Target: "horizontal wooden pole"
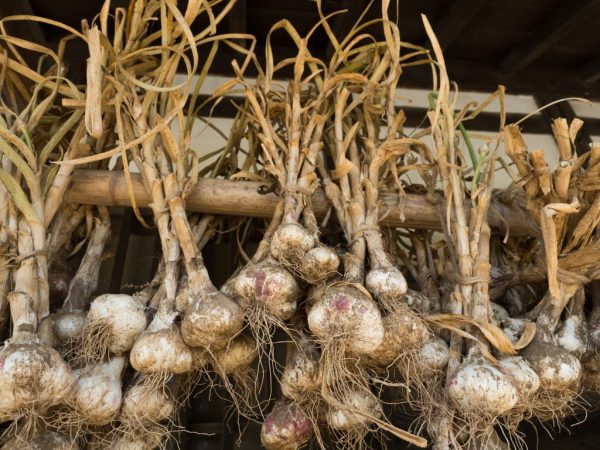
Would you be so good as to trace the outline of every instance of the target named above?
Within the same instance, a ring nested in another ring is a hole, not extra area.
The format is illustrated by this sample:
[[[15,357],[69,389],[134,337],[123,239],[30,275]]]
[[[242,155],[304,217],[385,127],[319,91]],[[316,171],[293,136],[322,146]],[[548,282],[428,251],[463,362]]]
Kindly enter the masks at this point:
[[[224,96],[218,104],[211,100],[211,96],[203,94],[198,97],[197,104],[205,104],[199,111],[199,116],[215,118],[233,118],[237,115],[244,100],[243,96]],[[498,132],[501,122],[499,113],[487,111],[483,111],[472,119],[463,122],[468,131]],[[405,105],[401,105],[396,108],[404,111],[406,118],[405,127],[411,128],[428,126],[430,124],[425,120],[429,108]],[[523,132],[533,134],[549,134],[551,130],[551,122],[542,114],[535,114],[519,125]],[[595,135],[600,134],[600,118],[584,118],[584,126],[583,131]],[[67,108],[85,109],[85,99],[62,98],[62,105]],[[525,114],[516,113],[505,113],[505,123],[509,124],[519,122]],[[111,98],[101,105],[108,110],[114,110],[115,99]]]
[[[201,179],[186,199],[186,207],[187,211],[224,215],[268,218],[272,216],[279,198],[273,193],[263,195],[257,192],[262,183],[247,181],[233,181],[218,179]],[[131,202],[124,174],[119,171],[76,170],[73,175],[70,189],[67,194],[67,201],[82,204],[131,207]],[[382,200],[386,206],[380,209],[385,212],[383,223],[387,225],[408,228],[440,230],[440,205],[435,205],[428,201],[423,195],[407,194],[403,207],[399,207],[397,195],[382,194]],[[509,232],[514,235],[532,235],[537,233],[537,228],[524,211],[512,208],[502,203],[493,202],[490,208],[489,219],[490,226]],[[132,178],[134,194],[138,207],[147,207],[151,199],[139,175],[133,173]],[[311,199],[315,214],[319,217],[324,217],[329,207],[329,203],[321,189],[317,189]]]

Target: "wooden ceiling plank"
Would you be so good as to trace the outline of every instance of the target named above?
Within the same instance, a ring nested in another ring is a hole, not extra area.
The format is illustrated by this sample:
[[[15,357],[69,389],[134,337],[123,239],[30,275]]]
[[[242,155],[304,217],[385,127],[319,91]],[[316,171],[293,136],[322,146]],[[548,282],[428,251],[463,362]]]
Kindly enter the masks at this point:
[[[558,93],[565,97],[570,96],[579,96],[594,99],[600,99],[600,86],[583,83],[578,72],[575,68],[561,68],[529,67],[522,70],[519,74],[509,75],[502,73],[498,68],[491,64],[478,61],[451,59],[447,59],[446,64],[448,73],[451,79],[457,82],[461,91],[485,92],[490,93],[494,91],[499,84],[506,86],[508,94],[527,94],[531,95],[539,91],[541,80],[544,80],[554,93]],[[415,88],[431,88],[431,79],[424,70],[420,71],[411,69],[404,72],[400,81],[400,87]]]
[[[45,47],[49,46],[46,37],[46,36],[39,22],[28,20],[18,20],[14,21],[10,21],[5,24],[8,33],[16,37],[34,42]],[[35,15],[29,0],[6,0],[0,2],[0,18],[16,15]],[[17,46],[15,46],[28,65],[34,68],[37,63],[40,55],[38,53],[21,49]]]
[[[587,83],[594,83],[600,80],[600,57],[596,57],[589,61],[582,67],[580,71],[582,79]]]
[[[235,104],[240,105],[243,101],[242,97],[229,96],[222,99],[222,101],[213,108],[211,104],[207,104],[204,109],[200,111],[200,115],[208,115],[210,112],[212,118],[234,118],[238,111]],[[482,112],[476,118],[464,122],[465,127],[470,131],[499,132],[500,117],[498,113],[492,112]],[[546,134],[550,133],[551,117],[544,117],[541,115],[534,115],[526,121],[523,125],[524,132],[535,134]],[[427,108],[408,106],[401,107],[405,112],[407,119],[405,126],[410,128],[424,126],[427,124],[426,118],[427,112]],[[586,119],[586,124],[600,134],[600,119]],[[515,123],[523,117],[523,114],[513,113],[506,114],[506,123]],[[209,99],[209,95],[201,95],[198,99],[198,103],[203,103]]]
[[[465,28],[470,24],[477,14],[489,0],[454,0],[438,22],[434,28],[437,37],[443,50],[447,50],[458,37]]]
[[[562,96],[578,96],[600,100],[600,83],[594,83],[600,80],[600,57],[596,66],[590,63],[587,73],[580,67],[554,67],[550,70],[533,64],[524,68],[516,75],[503,73],[495,63],[469,59],[448,58],[446,61],[448,73],[452,79],[458,82],[460,91],[492,92],[499,83],[506,85],[508,92],[514,94],[532,94],[540,90],[540,80],[547,80],[550,91],[554,94]],[[400,80],[400,87],[408,88],[431,89],[431,75],[426,67],[414,67],[406,70]],[[71,68],[69,72],[85,74],[85,61],[87,57],[87,48],[75,41],[69,45],[65,59]],[[241,56],[224,46],[219,51],[219,57],[215,59],[211,68],[211,74],[231,76],[232,72],[230,63],[232,59],[240,60]],[[280,58],[294,57],[296,49],[281,43],[273,50]],[[600,0],[564,2],[570,11],[581,11],[581,4],[598,4]],[[350,4],[339,0],[335,2],[330,0],[324,9],[326,13],[340,9]],[[355,21],[349,20],[349,26],[332,20],[332,26],[341,38],[344,34],[343,29],[348,29]],[[310,48],[315,57],[326,58],[326,46],[320,48]],[[259,43],[256,48],[256,53],[259,59],[263,59],[265,52],[264,43]],[[20,3],[24,0],[0,1],[0,7],[5,7]],[[232,19],[231,29],[242,25],[240,9],[237,19]],[[351,2],[350,11],[362,11],[355,2]],[[249,14],[255,2],[246,1],[246,9]],[[437,30],[442,36],[449,32],[443,30],[443,20]],[[352,13],[348,12],[334,18],[350,17]],[[247,76],[257,76],[250,66]],[[447,46],[451,45],[449,38],[444,38],[443,44]],[[563,15],[560,21],[574,20]],[[465,4],[473,0],[456,0],[460,3]],[[57,44],[53,41],[48,44],[51,48]],[[280,76],[284,78],[289,75],[282,72]],[[208,49],[200,49],[201,54]]]
[[[478,61],[449,58],[446,62],[447,70],[451,79],[457,82],[461,91],[485,92],[490,93],[494,91],[500,83],[505,85],[509,94],[533,94],[539,91],[540,80],[546,80],[552,87],[552,92],[559,93],[563,96],[580,96],[595,100],[600,100],[600,86],[596,84],[585,83],[581,78],[579,68],[558,68],[530,67],[523,70],[517,75],[507,75],[501,72],[494,64]],[[432,81],[429,67],[421,66],[406,68],[400,79],[399,87],[406,88],[431,89]],[[234,59],[241,61],[240,55],[225,47],[219,51],[219,57],[214,60],[209,73],[215,75],[232,76],[230,61]],[[272,51],[281,59],[296,55],[296,50],[285,46],[275,46]],[[310,48],[315,57],[325,58],[325,48]],[[255,51],[260,61],[265,53],[265,48],[263,44],[257,44]],[[249,66],[246,76],[256,76],[256,70]],[[286,78],[292,74],[283,71],[279,74],[279,78]]]
[[[10,22],[9,29],[12,28],[17,36],[23,39],[29,39],[41,45],[47,46],[46,37],[39,22],[21,20],[19,21]],[[13,15],[35,15],[29,0],[11,0],[9,1],[0,1],[0,17],[4,18]]]
[[[342,41],[350,31],[366,7],[366,0],[355,0],[351,2],[350,0],[342,0],[333,11],[348,10],[334,16],[332,23],[332,31],[338,41]],[[328,42],[325,54],[327,59],[330,59],[335,50],[332,42]]]
[[[574,1],[563,2],[562,6],[551,14],[533,31],[531,39],[510,51],[501,64],[501,71],[508,74],[513,74],[522,70],[535,60],[561,39],[566,37],[569,31],[583,19],[587,17],[594,12],[600,7],[600,0],[572,0]]]
[[[233,33],[245,34],[247,31],[247,5],[246,0],[237,0],[236,4],[229,13],[227,17],[230,32]],[[236,44],[237,43],[247,49],[248,42],[246,39],[236,40]]]

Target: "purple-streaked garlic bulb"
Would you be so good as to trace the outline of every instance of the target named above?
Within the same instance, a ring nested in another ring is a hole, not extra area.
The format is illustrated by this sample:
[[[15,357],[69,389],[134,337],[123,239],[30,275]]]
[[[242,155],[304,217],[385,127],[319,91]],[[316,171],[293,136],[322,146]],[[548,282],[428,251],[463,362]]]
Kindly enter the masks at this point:
[[[308,315],[308,324],[312,333],[323,341],[329,341],[337,339],[342,339],[346,342],[349,349],[359,354],[369,354],[376,350],[383,342],[385,331],[381,314],[376,304],[363,292],[349,285],[341,285],[330,286],[313,305]]]
[[[264,447],[269,450],[296,450],[302,447],[310,440],[314,433],[312,422],[297,404],[284,400],[277,402],[271,411],[266,417],[262,425],[261,432],[261,442]]]
[[[232,289],[241,302],[245,303],[251,307],[256,306],[263,309],[273,316],[281,320],[288,320],[296,313],[298,302],[303,294],[295,278],[287,269],[272,261],[264,261],[256,264],[250,263],[233,279]]]

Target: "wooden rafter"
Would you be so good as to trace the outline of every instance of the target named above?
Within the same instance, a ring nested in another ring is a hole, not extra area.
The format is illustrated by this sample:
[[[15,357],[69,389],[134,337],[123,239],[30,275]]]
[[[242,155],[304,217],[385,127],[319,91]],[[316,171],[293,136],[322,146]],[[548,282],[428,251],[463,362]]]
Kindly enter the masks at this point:
[[[532,94],[538,91],[540,79],[548,79],[554,88],[552,92],[560,96],[579,96],[600,100],[600,60],[588,55],[589,63],[581,67],[557,64],[551,71],[532,63],[552,45],[560,41],[568,48],[574,44],[570,44],[570,35],[577,30],[576,26],[579,21],[600,11],[600,0],[575,0],[561,3],[558,8],[552,9],[544,1],[518,10],[527,15],[529,10],[550,11],[539,26],[534,23],[525,23],[516,27],[516,31],[532,30],[530,40],[525,40],[511,51],[505,49],[507,55],[503,64],[476,58],[466,53],[457,59],[455,54],[449,54],[446,60],[449,75],[457,82],[461,90],[491,92],[501,83],[507,86],[509,93],[522,94]],[[263,9],[268,15],[277,10],[293,22],[308,26],[309,17],[316,17],[314,5],[307,0],[281,2],[237,1],[228,20],[228,30],[241,31],[254,30],[259,40],[256,50],[257,58],[262,59],[265,53],[263,32],[270,26],[260,14]],[[450,48],[465,27],[472,23],[474,17],[485,11],[486,0],[455,0],[448,2],[437,1],[444,5],[442,15],[434,27],[444,48]],[[323,0],[322,4],[325,14],[345,8],[350,12],[332,18],[331,25],[339,36],[343,35],[367,1],[363,0]],[[0,0],[0,14],[29,13],[50,14],[51,10],[47,5],[59,0]],[[73,39],[69,44],[65,58],[71,78],[76,74],[76,82],[81,82],[85,72],[85,61],[88,55],[85,43]],[[426,67],[414,67],[404,73],[400,83],[401,87],[410,88],[431,89],[430,69]],[[231,60],[241,56],[222,45],[210,73],[232,76]],[[87,2],[77,2],[78,7],[62,13],[60,18],[81,19],[89,9],[88,19],[93,16],[93,8],[84,6]],[[273,51],[280,58],[293,57],[296,49],[287,42],[276,41]],[[26,31],[27,36],[37,42],[43,35],[43,29],[33,22],[25,26],[36,28]],[[333,49],[326,44],[311,50],[317,58],[326,58]],[[48,32],[49,48],[56,48],[58,35]],[[400,17],[406,21],[406,2],[401,0]],[[475,48],[485,49],[487,40],[472,43]],[[112,0],[112,6],[127,4],[125,0]],[[495,23],[494,17],[483,17],[482,21]],[[411,6],[411,15],[420,8]],[[411,38],[412,42],[422,41],[422,35],[415,40]],[[69,0],[62,0],[56,4],[66,4]],[[257,75],[250,69],[246,75]],[[200,48],[201,53],[209,48]],[[257,23],[248,24],[250,20]]]
[[[482,112],[473,119],[464,122],[465,127],[470,130],[475,131],[495,132],[499,131],[500,117],[498,113],[492,112]],[[240,104],[242,100],[238,97],[226,97],[217,105],[212,110],[209,105],[201,112],[216,118],[234,118],[238,111],[236,104]],[[542,115],[534,115],[528,119],[522,126],[525,132],[533,134],[549,134],[551,121],[546,118]],[[404,126],[411,128],[422,126],[427,121],[423,121],[427,114],[427,109],[422,107],[408,106],[402,106],[398,108],[404,110],[407,118]],[[592,134],[600,134],[600,119],[593,118],[589,118],[585,120],[587,130]],[[524,114],[514,113],[506,113],[506,124],[514,123],[523,118]],[[204,95],[199,98],[199,102],[203,102],[207,100],[209,96]]]
[[[448,49],[464,29],[468,26],[488,0],[454,0],[450,5],[434,28],[437,37],[443,50]]]
[[[227,17],[230,33],[247,33],[247,9],[246,0],[237,0],[235,5],[230,12]],[[238,42],[241,46],[247,47],[247,40],[239,40]]]
[[[563,2],[561,7],[556,10],[537,27],[534,29],[529,40],[511,51],[506,57],[502,63],[501,68],[504,73],[515,73],[521,71],[545,52],[552,46],[567,36],[568,32],[582,20],[592,14],[600,8],[600,0],[572,0],[574,1]]]
[[[576,68],[555,67],[550,71],[545,68],[529,67],[522,70],[517,74],[506,74],[492,64],[465,59],[449,58],[446,61],[447,70],[452,80],[457,81],[460,91],[493,92],[499,84],[506,85],[510,94],[532,94],[538,91],[541,80],[546,80],[554,86],[554,92],[562,96],[579,96],[594,99],[600,99],[600,89],[596,86],[584,82]],[[400,79],[399,87],[404,88],[431,89],[432,85],[431,70],[429,66],[422,65],[412,67],[404,71]],[[215,59],[210,72],[215,75],[232,76],[231,62],[234,58],[242,62],[242,56],[223,46],[219,51],[219,58]],[[278,59],[291,58],[295,56],[297,49],[282,46],[274,45],[273,53],[278,55]],[[265,46],[259,43],[256,47],[256,54],[259,60],[263,60],[265,53]],[[312,49],[314,57],[325,58],[326,49]],[[246,72],[246,76],[257,76],[256,71],[250,66]],[[284,77],[291,75],[283,70],[280,76]],[[181,70],[186,69],[182,66]]]
[[[223,98],[216,104],[210,101],[210,95],[199,95],[197,103],[206,105],[199,112],[199,116],[215,118],[232,118],[236,116],[243,100],[241,97],[229,96]],[[480,113],[474,118],[463,122],[467,129],[473,131],[498,132],[500,124],[500,117],[498,113],[485,111]],[[426,122],[427,108],[402,105],[397,108],[402,109],[406,116],[405,126],[409,128],[421,128]],[[551,118],[543,115],[532,115],[522,126],[524,132],[532,134],[548,134],[550,130]],[[586,128],[592,134],[600,134],[600,119],[594,118],[585,118]],[[506,113],[505,120],[506,125],[517,122],[523,118],[524,114],[514,113]],[[84,108],[84,101],[64,100],[63,104],[68,107]],[[109,102],[106,106],[113,106]],[[554,117],[561,115],[557,113]]]

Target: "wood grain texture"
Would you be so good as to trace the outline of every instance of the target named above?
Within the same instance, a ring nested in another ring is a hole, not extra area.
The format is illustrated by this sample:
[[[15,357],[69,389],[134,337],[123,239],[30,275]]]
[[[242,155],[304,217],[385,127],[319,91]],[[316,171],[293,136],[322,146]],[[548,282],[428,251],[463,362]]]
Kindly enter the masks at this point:
[[[271,193],[264,195],[257,192],[262,183],[246,181],[233,181],[218,179],[201,179],[186,199],[186,207],[188,211],[223,215],[242,216],[265,218],[271,217],[278,201],[277,195]],[[131,206],[124,175],[120,172],[85,170],[77,170],[72,177],[72,183],[67,195],[67,201],[75,203],[111,206]],[[380,197],[384,204],[381,210],[384,214],[383,223],[387,225],[409,228],[441,230],[440,209],[445,207],[442,203],[434,204],[423,195],[407,194],[402,209],[399,204],[397,195],[382,193]],[[507,227],[512,235],[534,235],[538,233],[537,227],[523,211],[493,200],[489,214],[489,221],[491,226],[505,233]],[[133,190],[137,204],[141,207],[147,207],[150,201],[150,197],[138,175],[132,174]],[[329,204],[322,190],[317,189],[311,200],[317,217],[324,217],[329,209]]]

